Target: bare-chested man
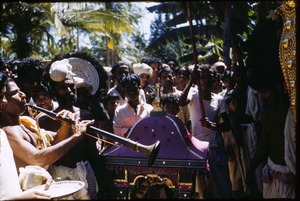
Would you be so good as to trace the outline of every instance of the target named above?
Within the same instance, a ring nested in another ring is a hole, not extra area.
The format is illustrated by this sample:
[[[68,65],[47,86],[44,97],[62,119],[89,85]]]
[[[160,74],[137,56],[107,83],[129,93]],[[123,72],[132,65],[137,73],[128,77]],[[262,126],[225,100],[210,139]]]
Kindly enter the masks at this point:
[[[77,124],[73,133],[72,134],[71,125],[64,121],[57,133],[49,132],[49,134],[53,137],[53,141],[50,140],[51,146],[43,148],[42,144],[46,141],[41,141],[38,132],[34,132],[35,122],[34,120],[28,117],[24,119],[27,122],[31,121],[32,123],[23,123],[21,116],[24,112],[26,108],[26,96],[12,79],[8,78],[4,83],[0,98],[1,112],[0,114],[1,118],[1,127],[6,132],[10,145],[12,148],[17,168],[24,167],[28,165],[36,165],[48,169],[49,166],[63,156],[75,145],[82,139],[86,130],[86,126],[92,124],[94,121],[83,121],[79,123],[77,118],[76,120]],[[57,114],[62,116],[63,118],[67,117],[74,120],[75,116],[71,111],[63,110]]]

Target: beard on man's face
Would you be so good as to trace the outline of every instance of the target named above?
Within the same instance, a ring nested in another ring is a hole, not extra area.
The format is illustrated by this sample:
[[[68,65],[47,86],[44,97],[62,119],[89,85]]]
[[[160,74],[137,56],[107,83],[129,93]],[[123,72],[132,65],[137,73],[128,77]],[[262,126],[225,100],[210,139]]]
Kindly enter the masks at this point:
[[[63,105],[72,105],[77,101],[77,97],[76,93],[71,92],[70,94],[66,94],[62,96],[57,95],[56,98],[60,106]]]

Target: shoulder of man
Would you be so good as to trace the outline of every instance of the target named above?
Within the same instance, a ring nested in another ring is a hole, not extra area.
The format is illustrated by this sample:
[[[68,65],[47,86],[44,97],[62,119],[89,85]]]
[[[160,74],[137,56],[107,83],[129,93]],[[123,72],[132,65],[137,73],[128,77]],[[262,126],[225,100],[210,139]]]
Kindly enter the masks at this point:
[[[22,131],[19,129],[21,129],[20,125],[13,125],[11,126],[6,126],[2,127],[2,130],[6,133],[7,137],[14,136],[22,136],[23,134],[24,133],[19,131]]]
[[[124,110],[126,110],[128,107],[128,102],[124,103],[126,104],[118,105],[117,108],[114,110],[117,112]]]

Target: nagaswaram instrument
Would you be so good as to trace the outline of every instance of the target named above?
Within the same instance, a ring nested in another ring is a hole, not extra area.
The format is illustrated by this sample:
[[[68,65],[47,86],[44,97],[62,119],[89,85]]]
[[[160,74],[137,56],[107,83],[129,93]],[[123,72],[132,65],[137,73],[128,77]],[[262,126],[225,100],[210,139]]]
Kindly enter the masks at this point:
[[[97,136],[98,134],[102,136],[115,142],[117,142],[125,146],[126,147],[133,149],[135,151],[143,153],[148,159],[148,166],[152,166],[158,154],[160,147],[160,142],[158,139],[154,144],[150,145],[144,145],[126,138],[121,137],[112,133],[106,131],[95,127],[93,126],[88,126],[87,129],[86,133],[95,135]],[[26,105],[36,111],[42,112],[51,117],[54,117],[63,121],[65,121],[71,124],[75,124],[75,121],[74,121],[69,118],[63,118],[60,116],[56,117],[57,113],[45,109],[34,105],[28,105],[30,104]]]

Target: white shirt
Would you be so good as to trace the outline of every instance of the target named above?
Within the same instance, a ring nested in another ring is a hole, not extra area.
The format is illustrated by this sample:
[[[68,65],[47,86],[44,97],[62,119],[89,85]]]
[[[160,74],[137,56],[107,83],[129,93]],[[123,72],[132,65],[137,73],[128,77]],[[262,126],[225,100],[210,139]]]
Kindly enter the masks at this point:
[[[128,98],[127,100],[126,96],[124,100],[122,97],[116,88],[116,87],[112,88],[108,91],[108,94],[113,93],[117,94],[120,98],[119,102],[119,106],[120,106],[128,102]],[[145,90],[140,89],[139,92],[139,96],[140,100],[144,100],[142,101],[146,102],[146,97],[144,91]]]
[[[22,193],[20,186],[17,170],[13,155],[13,152],[8,141],[6,134],[1,128],[0,131],[0,200],[5,200],[9,198],[14,197]]]
[[[150,112],[154,109],[151,105],[146,103],[142,100],[140,100],[140,104],[138,105],[137,106],[137,113],[135,113],[134,109],[128,104],[121,105],[117,107],[115,113],[113,122],[113,126],[114,134],[121,136],[124,136],[128,129],[133,127],[136,122],[150,114]]]
[[[217,131],[204,127],[202,127],[201,123],[199,120],[202,118],[200,110],[199,96],[198,91],[196,94],[194,90],[189,92],[188,96],[188,100],[192,101],[188,104],[192,127],[192,131],[193,135],[197,138],[208,135]],[[220,114],[227,111],[226,105],[223,97],[219,95],[212,93],[212,97],[211,100],[203,100],[205,116],[208,117],[211,122],[213,122],[217,123],[219,120],[219,114]]]

